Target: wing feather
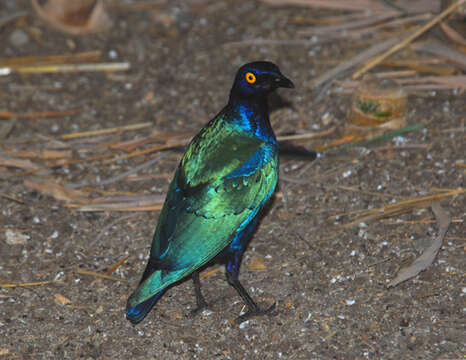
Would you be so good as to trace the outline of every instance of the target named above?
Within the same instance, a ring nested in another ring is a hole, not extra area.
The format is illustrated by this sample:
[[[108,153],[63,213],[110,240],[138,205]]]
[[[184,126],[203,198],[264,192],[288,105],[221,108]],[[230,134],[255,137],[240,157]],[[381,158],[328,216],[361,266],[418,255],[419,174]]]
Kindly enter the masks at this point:
[[[154,236],[151,257],[158,268],[170,271],[185,269],[192,271],[211,259],[229,244],[238,228],[249,218],[257,213],[259,209],[272,193],[277,181],[276,165],[277,159],[275,146],[245,135],[229,133],[223,129],[220,133],[227,133],[221,140],[217,139],[215,152],[210,147],[206,148],[197,145],[203,139],[193,140],[179,166],[172,181]],[[213,166],[199,171],[199,158],[203,158],[205,163]],[[233,143],[236,144],[235,152],[231,154]]]
[[[277,149],[275,145],[225,128],[225,122],[215,121],[201,131],[190,144],[172,180],[155,232],[152,245],[150,262],[155,270],[144,279],[131,299],[133,305],[147,299],[170,284],[181,279],[213,258],[231,242],[236,232],[243,228],[258,212],[274,191],[278,177],[277,171],[278,163]],[[210,133],[216,132],[216,137]],[[215,143],[210,138],[216,138]]]

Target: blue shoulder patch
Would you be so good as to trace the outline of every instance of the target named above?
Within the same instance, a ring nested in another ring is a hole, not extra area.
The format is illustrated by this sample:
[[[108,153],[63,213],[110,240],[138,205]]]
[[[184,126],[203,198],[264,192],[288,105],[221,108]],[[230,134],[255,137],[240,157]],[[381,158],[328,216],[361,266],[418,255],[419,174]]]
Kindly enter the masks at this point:
[[[261,146],[243,165],[235,170],[228,174],[226,178],[229,179],[239,177],[249,176],[258,170],[269,160],[270,156],[265,148],[265,146]]]

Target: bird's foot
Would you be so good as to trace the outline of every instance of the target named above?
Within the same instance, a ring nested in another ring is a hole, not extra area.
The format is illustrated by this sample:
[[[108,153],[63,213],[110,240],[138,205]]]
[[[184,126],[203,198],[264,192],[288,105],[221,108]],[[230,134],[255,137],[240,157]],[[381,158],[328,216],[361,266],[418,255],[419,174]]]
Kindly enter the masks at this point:
[[[234,321],[237,325],[253,317],[266,315],[267,316],[276,316],[278,313],[278,311],[274,311],[276,303],[274,302],[269,308],[263,309],[256,305],[248,309],[247,312],[237,317]]]
[[[196,308],[190,311],[190,317],[193,318],[204,311],[204,310],[208,309],[208,305],[206,301],[205,303],[205,300],[201,300],[203,301],[198,301],[197,306]]]

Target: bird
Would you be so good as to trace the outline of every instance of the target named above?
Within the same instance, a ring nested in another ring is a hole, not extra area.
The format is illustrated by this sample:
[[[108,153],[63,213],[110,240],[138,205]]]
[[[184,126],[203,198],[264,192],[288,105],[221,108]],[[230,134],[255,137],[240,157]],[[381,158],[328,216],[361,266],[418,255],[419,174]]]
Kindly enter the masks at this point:
[[[268,94],[279,88],[294,88],[293,82],[283,75],[276,64],[266,61],[256,61],[245,64],[238,69],[230,93],[227,105],[196,134],[189,144],[173,176],[158,221],[153,238],[147,265],[137,288],[128,299],[126,309],[126,318],[135,325],[143,320],[169,286],[189,276],[193,279],[197,305],[196,312],[206,308],[207,304],[200,288],[199,269],[219,256],[224,259],[227,281],[237,292],[247,307],[247,311],[234,320],[239,323],[253,316],[272,314],[275,304],[266,309],[259,307],[238,279],[240,265],[243,254],[256,227],[263,208],[275,190],[278,180],[278,144],[270,123],[267,100]]]

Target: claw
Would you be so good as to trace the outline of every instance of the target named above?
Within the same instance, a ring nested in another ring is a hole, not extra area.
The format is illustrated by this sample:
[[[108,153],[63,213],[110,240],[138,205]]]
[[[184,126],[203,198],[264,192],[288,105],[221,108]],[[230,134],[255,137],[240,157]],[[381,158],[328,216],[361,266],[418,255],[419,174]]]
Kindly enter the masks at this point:
[[[202,297],[202,300],[198,301],[197,306],[196,308],[190,311],[189,316],[192,318],[196,317],[197,315],[201,313],[206,309],[208,309],[208,305]]]
[[[237,317],[234,321],[237,325],[253,317],[260,316],[276,316],[278,313],[278,311],[274,311],[276,306],[276,305],[275,301],[270,307],[266,309],[262,309],[257,306],[255,308],[249,309],[248,309],[246,313],[241,315]]]

